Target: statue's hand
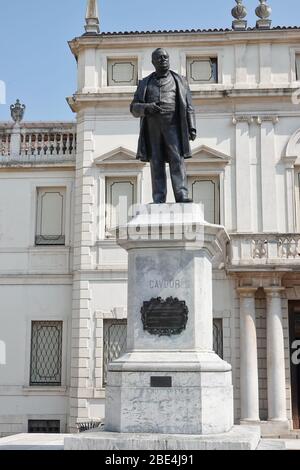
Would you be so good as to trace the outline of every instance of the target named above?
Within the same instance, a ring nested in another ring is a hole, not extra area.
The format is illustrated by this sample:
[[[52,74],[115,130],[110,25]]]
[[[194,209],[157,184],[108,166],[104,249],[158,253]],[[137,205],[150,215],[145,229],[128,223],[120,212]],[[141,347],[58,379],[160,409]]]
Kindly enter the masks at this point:
[[[190,130],[190,140],[193,141],[196,139],[197,135],[197,134],[196,130]]]
[[[147,103],[145,110],[146,114],[154,114],[159,113],[163,110],[155,103],[149,103],[148,105]]]

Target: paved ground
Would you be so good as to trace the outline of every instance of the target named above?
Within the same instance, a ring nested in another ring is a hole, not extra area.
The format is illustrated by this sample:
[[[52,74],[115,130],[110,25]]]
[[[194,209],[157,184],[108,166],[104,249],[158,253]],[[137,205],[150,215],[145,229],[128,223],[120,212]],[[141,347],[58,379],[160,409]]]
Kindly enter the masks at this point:
[[[64,437],[68,434],[20,434],[3,438],[0,438],[0,450],[63,450]],[[262,439],[257,450],[300,450],[300,439]]]
[[[64,434],[19,434],[3,438],[0,439],[0,450],[63,450],[64,446]]]

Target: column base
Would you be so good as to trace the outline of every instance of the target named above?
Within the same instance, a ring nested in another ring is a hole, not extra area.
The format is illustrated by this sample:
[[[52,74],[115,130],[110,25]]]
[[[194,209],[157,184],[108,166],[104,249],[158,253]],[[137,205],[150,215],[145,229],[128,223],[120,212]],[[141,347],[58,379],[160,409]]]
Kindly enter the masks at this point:
[[[289,421],[287,420],[282,421],[278,420],[270,420],[266,421],[261,421],[260,423],[261,433],[263,437],[279,437],[288,433],[289,433],[290,429],[291,429]]]

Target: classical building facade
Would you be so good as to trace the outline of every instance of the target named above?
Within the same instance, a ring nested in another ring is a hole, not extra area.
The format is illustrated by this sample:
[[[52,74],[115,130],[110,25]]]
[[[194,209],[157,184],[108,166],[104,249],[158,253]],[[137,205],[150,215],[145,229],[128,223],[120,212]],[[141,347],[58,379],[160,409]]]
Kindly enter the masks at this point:
[[[126,204],[151,202],[150,166],[135,159],[140,123],[130,115],[129,108],[138,80],[152,72],[151,53],[156,47],[165,46],[170,55],[171,68],[188,78],[196,111],[198,136],[192,144],[193,158],[186,163],[190,190],[196,203],[204,203],[206,221],[225,226],[230,238],[224,260],[216,260],[213,281],[214,339],[217,352],[233,366],[235,421],[261,423],[263,433],[276,434],[300,428],[300,353],[300,175],[300,28],[271,28],[269,21],[247,30],[244,19],[238,17],[231,30],[183,31],[132,33],[99,33],[96,2],[89,2],[85,34],[70,41],[70,48],[78,63],[78,89],[68,101],[77,118],[75,123],[34,123],[23,121],[19,102],[12,110],[13,121],[0,122],[0,435],[31,431],[76,431],[79,424],[104,419],[106,369],[108,362],[123,351],[126,343],[127,265],[126,252],[117,246],[113,229],[118,220],[117,207],[126,196]]]

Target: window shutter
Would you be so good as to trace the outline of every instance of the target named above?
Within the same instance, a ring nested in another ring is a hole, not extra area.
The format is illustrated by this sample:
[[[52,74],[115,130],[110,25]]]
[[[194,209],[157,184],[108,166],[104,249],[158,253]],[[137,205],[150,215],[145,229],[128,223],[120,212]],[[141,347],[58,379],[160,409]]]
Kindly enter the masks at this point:
[[[65,197],[66,193],[65,188],[38,188],[37,218],[36,244],[58,244],[63,245],[65,242]]]
[[[129,216],[129,210],[136,201],[136,178],[122,179],[107,178],[106,184],[107,208],[106,212],[107,216],[106,221],[106,230],[108,231],[115,228],[119,225],[127,223]]]
[[[195,203],[202,203],[204,207],[204,217],[207,222],[215,224],[215,223],[219,223],[219,192],[218,183],[217,179],[208,179],[200,178],[193,177],[195,178],[189,178],[189,186],[190,192]]]

